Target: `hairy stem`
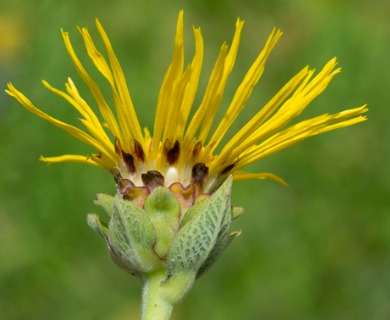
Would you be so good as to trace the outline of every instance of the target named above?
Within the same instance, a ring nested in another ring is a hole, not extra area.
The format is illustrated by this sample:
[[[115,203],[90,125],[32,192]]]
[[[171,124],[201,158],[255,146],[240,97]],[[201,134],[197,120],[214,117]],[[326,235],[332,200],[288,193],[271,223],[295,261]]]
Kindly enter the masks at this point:
[[[171,316],[173,308],[173,304],[169,301],[161,288],[162,281],[166,279],[166,275],[164,270],[159,270],[145,276],[145,280],[143,290],[142,320],[169,320]]]

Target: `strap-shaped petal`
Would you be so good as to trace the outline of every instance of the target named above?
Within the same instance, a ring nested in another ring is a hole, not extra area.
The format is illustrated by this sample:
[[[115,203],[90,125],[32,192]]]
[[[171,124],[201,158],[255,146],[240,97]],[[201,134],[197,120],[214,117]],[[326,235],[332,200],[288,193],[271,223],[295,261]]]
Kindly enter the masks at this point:
[[[116,88],[120,99],[115,100],[118,116],[122,130],[131,133],[134,139],[136,140],[145,148],[144,140],[139,122],[132,101],[127,85],[125,76],[118,60],[114,52],[108,37],[106,33],[98,20],[96,20],[96,26],[104,44],[109,60]],[[129,133],[124,133],[125,137]]]
[[[67,50],[70,57],[76,69],[83,80],[89,88],[99,108],[101,114],[109,129],[113,134],[116,137],[122,141],[123,139],[122,134],[119,127],[114,115],[113,115],[112,111],[105,100],[103,95],[97,84],[92,79],[82,65],[76,54],[70,41],[69,36],[67,32],[62,32],[63,39]]]
[[[235,33],[233,37],[232,43],[228,53],[224,62],[222,73],[220,79],[217,84],[217,88],[212,92],[206,92],[206,95],[211,94],[213,98],[204,102],[210,102],[208,103],[202,104],[200,108],[204,108],[206,112],[202,113],[204,117],[201,129],[199,135],[199,139],[205,143],[208,137],[218,109],[220,105],[228,78],[229,77],[234,66],[240,42],[242,29],[244,24],[243,20],[237,19]]]
[[[211,147],[211,150],[215,150],[221,141],[227,131],[245,105],[252,92],[253,88],[258,82],[263,73],[266,61],[269,55],[283,33],[279,30],[274,29],[267,41],[264,48],[254,62],[245,76],[238,88],[234,96],[232,101],[222,119],[219,125],[215,131],[209,143]]]
[[[50,90],[63,98],[78,110],[85,119],[80,120],[87,129],[92,136],[99,142],[106,153],[112,154],[113,157],[115,157],[114,151],[114,147],[103,128],[100,122],[92,110],[86,102],[82,99],[77,90],[71,79],[69,77],[66,87],[69,94],[55,88],[45,81],[43,81],[44,86]]]
[[[98,141],[89,135],[85,132],[75,127],[61,121],[51,116],[36,108],[28,98],[27,98],[11,84],[9,82],[7,93],[12,96],[16,99],[29,111],[33,113],[56,126],[64,130],[76,138],[87,144],[91,146],[96,150],[115,163],[115,158],[112,154],[107,152]]]
[[[191,69],[191,76],[186,87],[186,91],[181,102],[181,106],[179,116],[176,132],[176,139],[183,140],[183,136],[184,132],[188,119],[197,91],[202,67],[203,59],[203,52],[204,50],[203,39],[199,28],[195,28],[193,29],[195,41],[195,54],[190,67]]]
[[[224,162],[233,162],[236,157],[250,146],[253,142],[249,141],[248,137],[250,137],[256,129],[260,127],[275,111],[281,104],[285,102],[292,93],[309,73],[308,67],[305,67],[284,86],[264,107],[260,109],[258,113],[241,129],[228,141],[215,162],[215,167],[219,167]]]
[[[184,58],[183,11],[180,11],[177,23],[175,40],[174,43],[174,51],[171,65],[169,67],[164,77],[159,96],[156,108],[155,119],[153,134],[154,157],[159,150],[160,142],[164,143],[167,135],[168,127],[167,122],[169,117],[171,117],[173,112],[177,112],[177,110],[173,110],[173,102],[179,80],[181,78],[183,70]]]
[[[258,173],[250,173],[241,171],[237,171],[233,173],[233,179],[236,180],[251,180],[256,179],[263,180],[267,179],[272,180],[281,184],[285,186],[289,186],[285,180],[278,176],[274,174],[266,172]]]
[[[258,145],[255,145],[249,148],[241,155],[236,167],[236,168],[240,168],[286,148],[303,140],[315,135],[339,128],[346,127],[367,120],[367,117],[360,115],[367,111],[366,105],[338,113],[330,115],[325,114],[299,123],[277,133],[268,139]]]
[[[59,156],[51,157],[46,157],[42,156],[40,157],[40,161],[44,162],[50,165],[51,164],[68,162],[75,163],[81,163],[103,168],[108,170],[112,170],[113,166],[112,162],[108,160],[104,160],[100,155],[100,157],[96,155],[88,155],[90,156],[80,155],[79,155],[68,154]]]
[[[220,101],[222,97],[216,93],[221,83],[224,72],[224,66],[228,51],[228,47],[225,43],[221,48],[220,53],[215,64],[210,77],[204,97],[199,108],[198,108],[190,122],[184,138],[184,145],[189,145],[195,138],[197,132],[201,125],[206,113],[209,118],[214,118],[215,114],[213,115],[214,108],[218,106]],[[201,129],[199,140],[204,142],[205,131]]]
[[[250,126],[251,131],[248,130],[248,124],[244,134],[239,132],[239,136],[234,136],[231,142],[226,145],[230,148],[223,149],[223,153],[228,157],[227,162],[231,162],[235,159],[239,157],[254,145],[267,138],[279,131],[299,115],[300,115],[307,105],[323,91],[332,79],[339,71],[339,69],[333,69],[336,65],[336,59],[331,59],[324,67],[318,75],[310,81],[313,74],[314,70],[304,69],[285,86],[276,96],[282,92],[283,95],[284,88],[291,92],[289,89],[297,88],[291,97],[284,101],[282,101],[282,106],[265,121],[265,117],[262,117],[263,110],[260,111],[260,120],[256,128],[252,122]],[[268,113],[269,103],[265,108],[265,113]],[[273,112],[278,105],[271,106]],[[254,117],[255,120],[259,114]],[[270,103],[274,100],[272,99]]]

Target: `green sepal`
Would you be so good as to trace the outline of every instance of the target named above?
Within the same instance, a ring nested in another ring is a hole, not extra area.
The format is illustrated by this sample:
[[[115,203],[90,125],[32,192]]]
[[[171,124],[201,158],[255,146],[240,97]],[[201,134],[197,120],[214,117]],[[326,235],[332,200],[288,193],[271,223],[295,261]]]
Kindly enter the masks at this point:
[[[242,231],[241,230],[239,231],[234,231],[229,234],[229,243],[233,240],[241,235]]]
[[[241,207],[232,206],[232,220],[235,220],[236,219],[244,213],[244,209],[245,208]]]
[[[187,213],[188,216],[182,224],[181,229],[173,240],[167,256],[167,268],[169,276],[174,276],[178,274],[192,272],[196,274],[205,262],[210,258],[209,264],[213,263],[219,252],[223,250],[226,239],[229,235],[231,220],[231,214],[230,197],[231,193],[232,177],[229,177],[219,189],[209,197],[194,205]]]
[[[112,213],[114,197],[110,195],[102,193],[98,193],[97,196],[96,200],[94,200],[94,204],[102,207],[111,218]]]
[[[199,269],[197,273],[197,277],[199,277],[209,270],[210,268],[218,259],[230,243],[231,242],[230,238],[231,218],[231,213],[226,214],[215,244],[213,248],[204,262]]]
[[[156,256],[153,250],[156,240],[156,234],[152,223],[146,214],[144,210],[137,205],[133,201],[124,200],[116,196],[113,202],[113,207],[112,216],[108,228],[108,244],[112,258],[118,265],[131,273],[137,272],[142,273],[149,272],[163,265],[162,261]]]
[[[235,231],[231,233],[224,239],[226,241],[221,242],[219,246],[216,245],[213,250],[210,254],[209,256],[200,268],[197,273],[197,278],[201,277],[201,276],[207,272],[210,268],[218,259],[234,239],[241,235],[241,231]]]
[[[97,215],[93,213],[87,215],[87,222],[89,226],[106,240],[108,239],[108,225],[103,222],[102,222],[98,216],[98,215]]]
[[[144,205],[145,211],[155,229],[156,241],[154,248],[155,253],[161,258],[165,258],[172,240],[176,233],[177,232],[180,215],[180,205],[178,201],[168,188],[162,187],[157,187],[147,198]]]
[[[206,201],[211,197],[209,196],[202,196],[201,200],[196,200],[194,205],[188,210],[182,219],[181,223],[180,224],[180,229],[184,228],[184,227],[188,222],[192,220],[192,218],[198,214],[203,207],[199,204],[201,204],[201,202]]]

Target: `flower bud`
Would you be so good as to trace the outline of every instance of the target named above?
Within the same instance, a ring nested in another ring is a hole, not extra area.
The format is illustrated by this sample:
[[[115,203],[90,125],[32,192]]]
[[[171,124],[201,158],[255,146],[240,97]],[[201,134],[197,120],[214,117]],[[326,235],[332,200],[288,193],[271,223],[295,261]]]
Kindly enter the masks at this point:
[[[104,208],[110,218],[108,225],[103,223],[96,214],[88,214],[88,224],[103,237],[107,244],[111,256],[117,265],[134,275],[141,276],[157,270],[166,270],[166,283],[174,282],[178,279],[186,278],[190,287],[194,279],[202,274],[212,266],[231,240],[240,234],[239,232],[231,233],[231,221],[237,210],[233,210],[230,203],[232,179],[230,176],[222,186],[211,195],[207,196],[202,195],[185,213],[175,195],[169,188],[161,186],[156,187],[145,200],[143,208],[133,201],[125,200],[118,196],[113,197],[105,194],[98,194],[96,204]]]

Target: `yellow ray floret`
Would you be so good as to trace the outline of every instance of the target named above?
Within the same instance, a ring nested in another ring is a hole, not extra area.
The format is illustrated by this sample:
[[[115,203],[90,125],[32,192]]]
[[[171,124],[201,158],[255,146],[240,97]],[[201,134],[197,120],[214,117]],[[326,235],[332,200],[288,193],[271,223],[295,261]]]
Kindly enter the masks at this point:
[[[31,112],[59,127],[91,147],[95,153],[86,156],[69,154],[55,157],[40,157],[45,163],[77,162],[105,168],[113,174],[117,180],[128,179],[132,185],[138,185],[159,174],[171,182],[179,182],[184,185],[195,184],[198,192],[212,192],[232,173],[235,180],[256,179],[270,179],[286,185],[284,180],[271,173],[248,173],[238,170],[252,163],[312,136],[365,121],[366,105],[333,114],[325,114],[309,119],[297,122],[296,119],[314,99],[324,91],[335,75],[342,71],[337,66],[336,58],[331,59],[318,73],[306,66],[293,77],[240,129],[232,137],[226,144],[221,146],[224,137],[246,104],[254,88],[258,84],[265,69],[267,59],[282,35],[281,30],[273,29],[263,48],[243,78],[221,118],[216,120],[227,82],[235,64],[244,22],[238,18],[230,48],[225,42],[221,47],[199,106],[194,106],[203,63],[204,51],[203,37],[199,28],[193,28],[195,52],[191,62],[185,67],[183,11],[180,11],[177,22],[172,61],[164,77],[157,102],[153,134],[140,126],[123,71],[115,54],[109,39],[100,22],[96,20],[96,26],[106,53],[99,52],[87,28],[79,28],[87,53],[93,64],[106,80],[113,98],[107,100],[102,91],[81,63],[72,45],[67,31],[62,33],[66,49],[78,73],[89,89],[99,110],[99,114],[81,97],[73,81],[69,77],[62,91],[43,81],[45,87],[72,105],[81,116],[80,122],[84,129],[65,123],[43,112],[34,106],[31,101],[10,83],[6,91]],[[113,107],[106,102],[113,100]],[[215,150],[221,150],[218,155]]]

